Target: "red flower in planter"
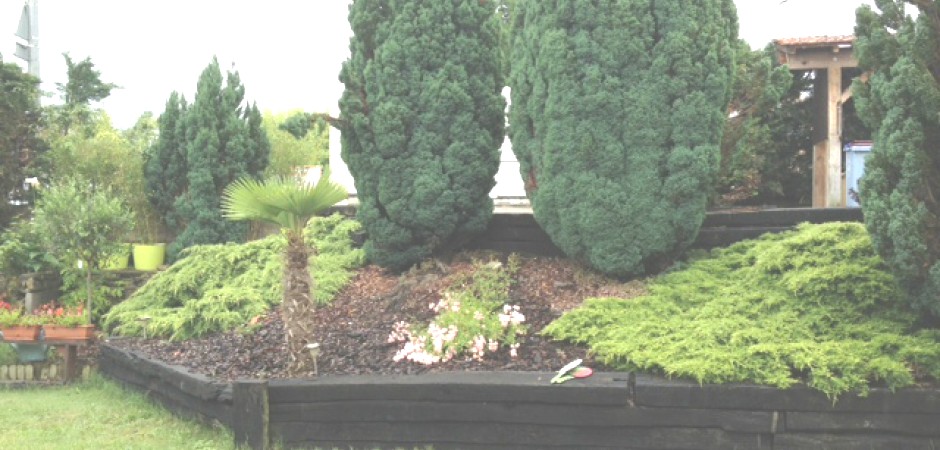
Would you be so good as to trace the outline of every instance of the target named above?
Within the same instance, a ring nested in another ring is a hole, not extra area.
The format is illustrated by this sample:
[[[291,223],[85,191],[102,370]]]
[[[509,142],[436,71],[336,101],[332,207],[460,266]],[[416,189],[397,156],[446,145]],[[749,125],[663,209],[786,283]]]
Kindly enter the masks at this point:
[[[50,303],[45,305],[34,311],[35,315],[42,317],[42,324],[56,325],[68,327],[75,327],[88,324],[87,319],[85,316],[83,307],[80,305],[76,307],[62,306],[55,303]]]

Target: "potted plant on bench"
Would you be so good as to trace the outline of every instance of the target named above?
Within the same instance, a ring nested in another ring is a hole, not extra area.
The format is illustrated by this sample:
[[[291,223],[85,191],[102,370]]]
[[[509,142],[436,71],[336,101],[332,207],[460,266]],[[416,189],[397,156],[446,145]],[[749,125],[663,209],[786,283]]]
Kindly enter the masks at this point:
[[[44,338],[47,341],[61,340],[66,341],[76,341],[89,340],[93,338],[95,327],[89,323],[88,319],[82,306],[72,307],[59,306],[55,304],[45,304],[35,314],[42,318]]]
[[[0,331],[5,342],[36,342],[39,338],[41,326],[40,323],[40,318],[29,315],[23,315],[21,309],[13,307],[10,303],[0,300]]]

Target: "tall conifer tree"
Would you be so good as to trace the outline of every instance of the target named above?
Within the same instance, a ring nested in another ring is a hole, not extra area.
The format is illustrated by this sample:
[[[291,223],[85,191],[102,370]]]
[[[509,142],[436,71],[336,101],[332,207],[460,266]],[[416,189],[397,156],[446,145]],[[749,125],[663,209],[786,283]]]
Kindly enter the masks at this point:
[[[179,224],[174,205],[176,198],[181,195],[186,186],[186,136],[184,119],[187,109],[186,99],[177,92],[172,92],[164,110],[158,121],[159,137],[145,154],[144,172],[148,198],[156,211],[164,220],[164,224],[170,229],[177,229]]]
[[[160,137],[150,152],[147,168],[148,187],[153,203],[169,220],[168,227],[182,230],[168,250],[171,259],[181,250],[192,245],[243,241],[248,227],[243,223],[228,221],[221,216],[220,203],[224,190],[231,182],[244,176],[259,178],[268,162],[270,146],[261,125],[261,117],[256,105],[243,106],[245,88],[241,83],[237,72],[229,72],[224,81],[217,59],[213,60],[200,77],[193,103],[189,105],[177,93],[172,94],[160,123]]]
[[[865,164],[865,173],[860,182],[860,198],[866,223],[876,250],[883,257],[917,306],[940,319],[940,2],[934,0],[910,1],[878,0],[879,13],[864,5],[857,12],[857,50],[860,66],[872,74],[867,82],[857,80],[854,86],[858,114],[873,131],[873,149]],[[916,19],[904,13],[905,4],[918,6],[919,14]]]
[[[585,260],[601,271],[616,275],[633,275],[661,269],[695,239],[704,217],[709,190],[718,170],[721,135],[730,93],[737,28],[736,11],[732,0],[611,0],[588,2],[566,0],[518,0],[513,17],[515,27],[510,85],[512,89],[510,135],[537,221],[567,255]]]
[[[24,178],[32,174],[27,171],[35,163],[40,152],[45,150],[47,145],[39,139],[41,116],[38,105],[40,94],[40,81],[22,70],[17,64],[5,62],[0,54],[0,229],[6,228],[15,215],[17,208],[10,200],[24,201],[26,197],[23,187]]]
[[[388,267],[404,269],[435,252],[458,245],[462,240],[485,229],[492,212],[492,202],[487,193],[494,187],[504,126],[502,88],[494,1],[482,0],[354,0],[349,16],[354,35],[350,42],[351,58],[344,64],[340,77],[346,88],[340,101],[343,156],[354,178],[360,202],[358,217],[369,234],[366,250],[371,260]]]

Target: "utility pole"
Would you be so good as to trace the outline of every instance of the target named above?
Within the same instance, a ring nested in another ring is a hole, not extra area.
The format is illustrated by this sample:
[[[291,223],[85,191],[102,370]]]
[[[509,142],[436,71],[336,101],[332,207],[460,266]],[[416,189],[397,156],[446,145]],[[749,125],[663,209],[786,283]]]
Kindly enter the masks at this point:
[[[28,62],[28,73],[40,80],[39,39],[39,0],[27,0],[24,5],[17,31],[16,36],[26,41],[26,45],[17,41],[15,55],[16,56]]]

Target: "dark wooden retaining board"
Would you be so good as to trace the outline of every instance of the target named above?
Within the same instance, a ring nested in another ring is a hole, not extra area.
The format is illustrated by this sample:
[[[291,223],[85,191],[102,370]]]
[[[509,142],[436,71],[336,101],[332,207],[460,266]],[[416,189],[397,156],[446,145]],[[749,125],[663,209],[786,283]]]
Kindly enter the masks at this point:
[[[280,404],[381,399],[388,401],[396,400],[477,403],[483,401],[564,405],[623,406],[629,402],[628,374],[598,374],[580,383],[566,384],[563,389],[549,383],[554,374],[550,373],[518,372],[455,372],[423,375],[419,377],[411,376],[368,376],[324,377],[315,382],[316,389],[311,389],[311,381],[273,381],[269,383],[269,394],[272,404]]]
[[[940,388],[874,389],[865,397],[846,393],[836,401],[803,386],[784,390],[748,384],[702,385],[693,382],[625,373],[598,373],[586,380],[573,380],[561,385],[550,385],[551,373],[505,372],[468,372],[402,376],[350,376],[278,381],[248,380],[226,384],[188,373],[182,367],[169,365],[102,343],[99,363],[101,372],[147,394],[181,415],[217,422],[232,428],[236,444],[255,449],[271,448],[273,442],[289,448],[409,448],[427,445],[440,449],[531,449],[554,448],[579,449],[858,449],[940,449]]]
[[[774,413],[766,411],[724,411],[671,408],[617,407],[592,407],[572,405],[528,404],[518,404],[510,402],[482,402],[478,404],[456,403],[425,401],[354,401],[278,404],[272,405],[269,419],[273,422],[337,423],[352,422],[455,423],[494,423],[528,425],[602,427],[618,427],[624,424],[640,427],[672,427],[713,428],[734,432],[769,433],[773,430]]]
[[[272,424],[273,435],[278,436],[284,443],[294,445],[334,445],[340,448],[348,448],[346,442],[362,440],[379,444],[379,448],[387,448],[395,442],[409,442],[413,445],[431,445],[436,449],[463,449],[467,444],[486,447],[501,446],[532,449],[547,448],[584,449],[595,448],[691,449],[769,449],[769,440],[758,435],[730,433],[715,429],[668,427],[659,428],[639,427],[600,427],[524,425],[493,422],[478,424],[455,422],[420,423],[407,426],[392,422],[350,422],[329,424],[298,422]]]
[[[203,376],[187,372],[183,367],[169,365],[136,353],[124,350],[102,342],[99,346],[99,370],[103,375],[119,381],[128,387],[143,391],[172,411],[183,416],[200,420],[207,423],[220,423],[228,427],[232,427],[232,388],[230,384],[217,382]]]

